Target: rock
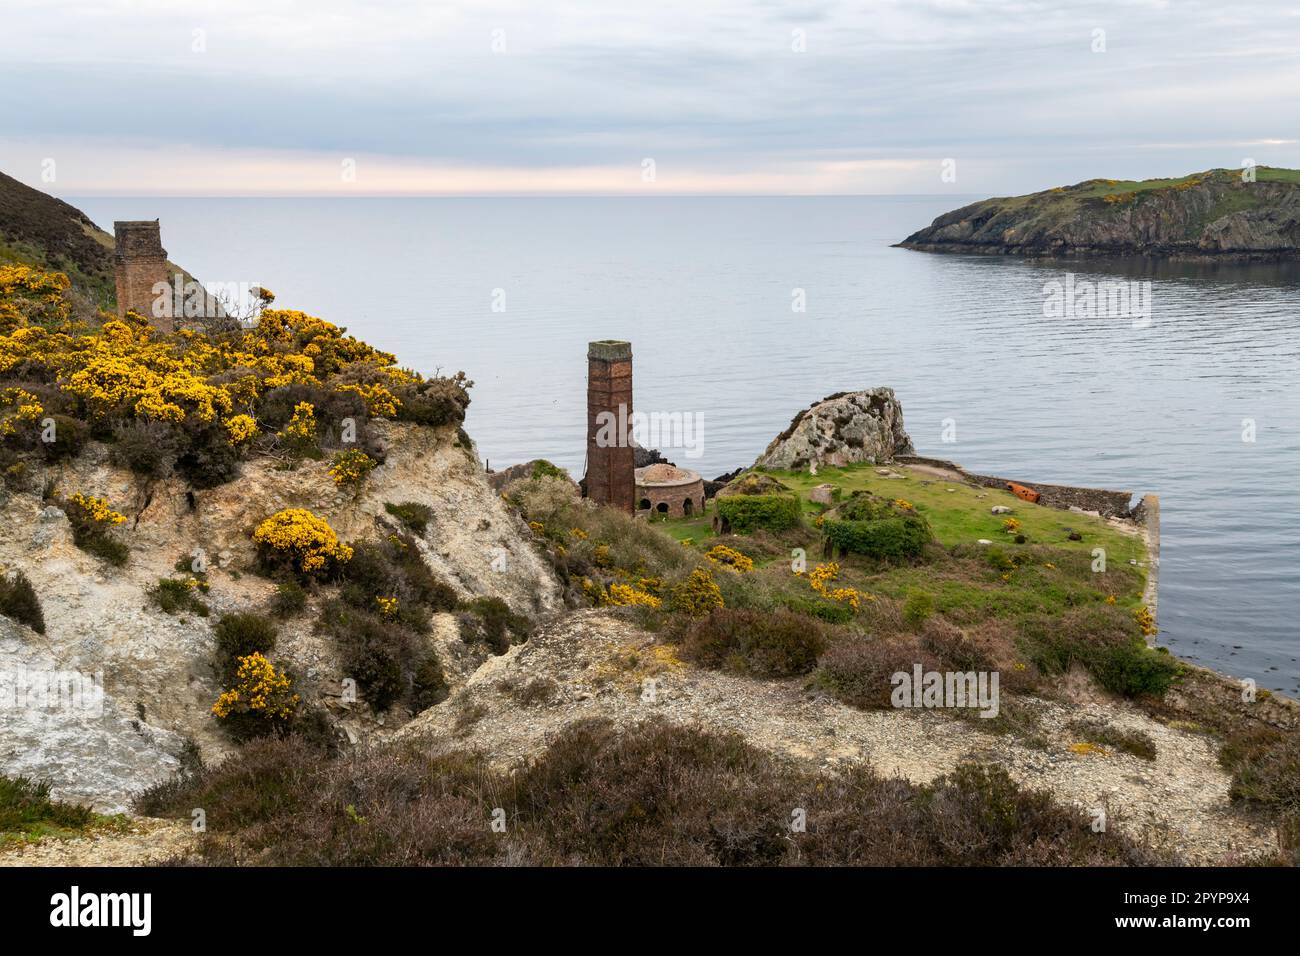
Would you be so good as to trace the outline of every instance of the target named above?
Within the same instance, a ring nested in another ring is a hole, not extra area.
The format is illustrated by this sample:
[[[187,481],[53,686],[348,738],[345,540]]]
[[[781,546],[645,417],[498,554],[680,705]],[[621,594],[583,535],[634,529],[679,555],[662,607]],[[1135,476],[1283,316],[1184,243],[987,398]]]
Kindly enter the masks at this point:
[[[801,470],[811,465],[841,466],[856,462],[878,463],[891,461],[896,454],[913,454],[914,448],[904,428],[901,407],[890,388],[880,388],[832,395],[800,412],[785,431],[771,443],[755,464],[760,467]]]
[[[992,545],[992,541],[988,539],[978,539],[977,544],[984,546]]]
[[[1006,506],[999,505],[991,508],[991,513],[997,515],[1012,514],[1014,509]]]
[[[832,504],[834,499],[834,493],[838,487],[829,483],[823,483],[813,488],[809,493],[809,500],[813,502],[828,505]]]

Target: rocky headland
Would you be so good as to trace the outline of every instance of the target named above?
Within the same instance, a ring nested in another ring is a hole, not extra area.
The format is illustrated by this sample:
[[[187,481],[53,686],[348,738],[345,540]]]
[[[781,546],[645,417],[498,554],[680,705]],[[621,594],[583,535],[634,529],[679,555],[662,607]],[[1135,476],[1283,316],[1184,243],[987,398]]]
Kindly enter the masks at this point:
[[[1191,258],[1221,261],[1276,261],[1300,259],[1300,171],[1263,167],[1247,171],[1218,169],[1174,179],[1127,181],[1096,179],[1023,196],[986,199],[942,215],[898,244],[904,248],[925,251],[1044,257],[1124,257]]]

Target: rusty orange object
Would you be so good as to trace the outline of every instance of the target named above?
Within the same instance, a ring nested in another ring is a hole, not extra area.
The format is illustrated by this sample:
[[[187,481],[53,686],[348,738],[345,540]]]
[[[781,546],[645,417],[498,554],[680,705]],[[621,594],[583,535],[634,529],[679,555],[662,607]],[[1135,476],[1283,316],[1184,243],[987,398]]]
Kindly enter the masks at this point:
[[[1031,503],[1037,503],[1041,494],[1037,491],[1022,485],[1012,482],[1008,482],[1007,487],[1011,492],[1021,499]]]

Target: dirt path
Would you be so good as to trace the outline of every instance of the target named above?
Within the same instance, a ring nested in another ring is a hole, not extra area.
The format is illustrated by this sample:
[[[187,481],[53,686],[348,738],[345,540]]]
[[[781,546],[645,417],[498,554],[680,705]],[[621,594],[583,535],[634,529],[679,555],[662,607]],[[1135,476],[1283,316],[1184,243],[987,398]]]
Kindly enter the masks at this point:
[[[12,844],[0,848],[0,866],[62,866],[85,867],[110,866],[143,866],[158,863],[191,850],[198,839],[188,822],[136,817],[128,831],[108,831],[72,839],[46,838],[34,843]]]

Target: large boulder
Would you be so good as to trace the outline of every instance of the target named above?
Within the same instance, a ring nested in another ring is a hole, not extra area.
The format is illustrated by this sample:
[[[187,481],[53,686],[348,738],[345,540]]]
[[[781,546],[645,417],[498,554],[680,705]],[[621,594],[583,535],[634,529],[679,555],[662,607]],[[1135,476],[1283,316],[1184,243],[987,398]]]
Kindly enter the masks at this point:
[[[802,470],[811,464],[841,466],[856,462],[880,463],[890,461],[897,455],[915,453],[911,441],[904,429],[901,407],[890,388],[881,387],[862,391],[833,394],[800,412],[785,431],[775,439],[755,463],[756,467]]]

